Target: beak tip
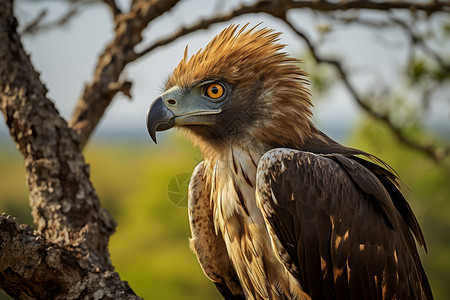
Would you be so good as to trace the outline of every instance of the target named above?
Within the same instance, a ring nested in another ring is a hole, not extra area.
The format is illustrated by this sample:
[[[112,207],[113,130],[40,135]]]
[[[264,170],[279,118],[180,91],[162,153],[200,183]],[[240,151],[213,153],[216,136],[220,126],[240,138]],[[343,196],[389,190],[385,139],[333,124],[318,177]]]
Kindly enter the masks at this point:
[[[152,135],[154,136],[151,136],[151,138],[156,145],[157,143],[156,135]]]
[[[157,144],[156,133],[156,126],[152,126],[151,123],[150,125],[147,119],[147,129],[150,136],[152,140],[155,144]]]
[[[163,102],[161,97],[158,97],[150,107],[147,116],[147,128],[150,136],[154,143],[157,144],[156,133],[157,131],[161,131],[166,130],[173,127],[174,123],[172,119],[174,116],[173,112],[166,108]]]

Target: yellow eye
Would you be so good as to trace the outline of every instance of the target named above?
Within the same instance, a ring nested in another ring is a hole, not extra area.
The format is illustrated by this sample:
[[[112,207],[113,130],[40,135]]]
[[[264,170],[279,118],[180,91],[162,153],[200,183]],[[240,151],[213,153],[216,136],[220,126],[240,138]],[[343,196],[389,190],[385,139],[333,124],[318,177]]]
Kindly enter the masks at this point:
[[[212,83],[208,85],[207,84],[206,90],[205,92],[207,96],[211,98],[216,99],[220,98],[224,93],[224,88],[221,84],[217,83]]]

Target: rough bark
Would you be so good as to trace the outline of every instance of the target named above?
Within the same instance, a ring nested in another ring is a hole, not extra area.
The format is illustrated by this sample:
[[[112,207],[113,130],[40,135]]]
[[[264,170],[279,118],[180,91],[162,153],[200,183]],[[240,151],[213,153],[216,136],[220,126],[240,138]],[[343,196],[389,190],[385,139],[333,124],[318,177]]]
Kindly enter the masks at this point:
[[[18,226],[14,218],[0,215],[0,286],[11,296],[17,299],[139,299],[131,290],[126,282],[121,282],[117,273],[106,269],[94,259],[84,256],[78,251],[49,242],[38,233],[28,226],[24,225]]]
[[[47,299],[51,298],[64,299],[80,298],[95,295],[97,299],[138,299],[125,282],[121,282],[109,260],[108,241],[115,228],[115,222],[101,205],[89,178],[89,170],[79,149],[78,136],[61,117],[53,104],[46,96],[47,90],[40,80],[21,44],[17,29],[17,22],[13,15],[12,1],[0,1],[0,107],[17,147],[24,157],[24,161],[29,189],[33,220],[37,227],[36,232],[24,227],[18,227],[16,223],[5,216],[1,216],[0,263],[0,287],[12,296],[22,299]]]

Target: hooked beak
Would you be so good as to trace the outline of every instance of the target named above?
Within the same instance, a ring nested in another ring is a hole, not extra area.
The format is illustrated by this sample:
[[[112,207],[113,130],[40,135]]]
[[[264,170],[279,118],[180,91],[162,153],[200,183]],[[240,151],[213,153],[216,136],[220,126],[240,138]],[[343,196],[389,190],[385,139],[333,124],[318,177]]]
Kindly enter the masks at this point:
[[[202,87],[194,88],[188,91],[177,86],[174,86],[165,92],[153,102],[149,109],[147,117],[147,128],[151,138],[157,144],[156,132],[167,130],[173,127],[199,125],[210,125],[214,123],[214,117],[211,115],[219,114],[222,110],[219,103],[214,103],[201,94]]]
[[[175,125],[175,114],[164,105],[162,97],[158,97],[152,104],[149,109],[147,116],[147,128],[151,138],[157,145],[156,135],[156,131],[162,131],[167,130],[171,128]]]

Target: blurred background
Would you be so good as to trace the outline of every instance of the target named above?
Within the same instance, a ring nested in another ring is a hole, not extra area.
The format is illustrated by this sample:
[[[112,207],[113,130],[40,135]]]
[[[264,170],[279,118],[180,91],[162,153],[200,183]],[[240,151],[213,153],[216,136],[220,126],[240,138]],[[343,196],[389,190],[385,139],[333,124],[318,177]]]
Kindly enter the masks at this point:
[[[103,204],[119,225],[110,242],[111,259],[122,279],[128,281],[133,290],[144,299],[221,299],[213,284],[205,277],[188,246],[189,230],[186,203],[187,179],[196,165],[202,160],[198,151],[178,132],[158,133],[158,145],[154,145],[148,136],[145,124],[147,108],[162,90],[164,81],[182,57],[185,46],[189,44],[189,55],[193,54],[229,24],[261,24],[283,32],[281,40],[290,54],[305,61],[301,66],[311,74],[315,125],[341,143],[367,151],[381,158],[396,170],[405,185],[403,190],[422,227],[428,247],[428,255],[421,248],[420,253],[436,299],[450,299],[450,165],[447,149],[450,142],[450,76],[448,67],[450,63],[450,20],[446,14],[415,19],[407,12],[366,12],[326,15],[310,10],[290,10],[288,18],[314,41],[317,53],[313,53],[290,27],[276,18],[263,14],[244,15],[193,33],[155,50],[127,67],[123,76],[133,82],[132,101],[117,94],[85,150],[85,157],[91,168],[91,178]],[[108,7],[99,1],[33,1],[17,0],[15,4],[16,15],[23,32],[23,43],[60,113],[68,120],[85,84],[90,81],[99,55],[113,36],[114,24]],[[15,216],[19,222],[32,224],[22,158],[11,139],[2,116],[0,127],[0,212]],[[144,44],[150,44],[170,34],[182,26],[188,26],[204,18],[231,11],[243,3],[250,4],[256,1],[218,1],[193,0],[181,2],[149,26],[145,32]],[[348,78],[363,100],[370,102],[374,110],[386,113],[394,125],[419,146],[434,145],[432,156],[402,141],[388,124],[379,121],[360,108],[332,65],[315,63],[316,55],[339,60],[348,72]],[[415,22],[410,31],[425,39],[430,50],[417,50],[411,46],[411,37],[405,28],[385,25],[396,19]],[[26,27],[45,11],[39,26],[28,32]],[[117,1],[124,9],[130,5],[128,0]],[[434,59],[430,53],[436,53],[441,61]],[[0,290],[0,299],[8,299]],[[63,23],[59,20],[72,13]]]

